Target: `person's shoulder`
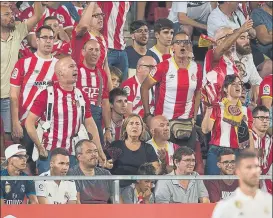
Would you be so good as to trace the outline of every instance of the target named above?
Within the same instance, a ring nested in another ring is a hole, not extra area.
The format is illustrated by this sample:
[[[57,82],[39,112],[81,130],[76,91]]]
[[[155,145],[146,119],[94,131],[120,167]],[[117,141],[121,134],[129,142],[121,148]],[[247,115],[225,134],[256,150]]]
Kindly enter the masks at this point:
[[[79,165],[75,165],[74,167],[70,168],[67,174],[68,175],[81,175],[79,167]]]
[[[228,197],[228,198],[220,200],[216,205],[213,212],[212,218],[225,217],[229,217],[225,215],[228,213],[227,212],[233,209],[231,206],[233,201],[234,201],[234,196],[232,195]],[[224,215],[226,216],[223,216]]]
[[[262,8],[256,8],[252,11],[251,16],[257,14],[261,14],[266,13]]]
[[[119,147],[124,145],[124,141],[122,140],[115,140],[117,141],[113,141],[111,144],[111,147]]]
[[[2,171],[1,169],[1,176],[8,176],[9,175],[7,169],[3,169]]]
[[[41,173],[39,176],[50,176],[50,171],[46,171],[48,172]]]
[[[110,171],[100,167],[95,167],[95,175],[111,175]]]
[[[134,75],[133,77],[131,77],[126,80],[122,83],[122,87],[126,86],[127,85],[131,85],[137,82],[136,81],[135,76]]]
[[[133,47],[131,46],[127,46],[125,49],[126,52],[130,52],[135,51]]]
[[[219,12],[221,12],[219,8],[220,7],[216,7],[216,8],[212,10],[208,18],[211,19],[211,18],[216,16],[222,13]]]

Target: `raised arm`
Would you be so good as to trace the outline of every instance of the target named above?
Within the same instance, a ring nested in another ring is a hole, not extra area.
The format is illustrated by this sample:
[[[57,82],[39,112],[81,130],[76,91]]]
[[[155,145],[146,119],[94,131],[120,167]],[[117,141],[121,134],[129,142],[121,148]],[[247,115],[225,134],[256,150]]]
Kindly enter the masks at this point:
[[[42,5],[41,2],[34,2],[34,12],[33,16],[32,16],[28,19],[26,21],[28,32],[30,32],[41,19],[42,19],[43,13],[45,9]]]

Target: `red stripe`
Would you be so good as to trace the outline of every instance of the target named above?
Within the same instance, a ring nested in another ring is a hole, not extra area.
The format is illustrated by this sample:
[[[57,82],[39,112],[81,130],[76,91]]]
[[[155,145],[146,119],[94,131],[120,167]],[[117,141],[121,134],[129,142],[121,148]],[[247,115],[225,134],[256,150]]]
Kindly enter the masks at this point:
[[[108,40],[108,22],[110,18],[111,13],[113,6],[113,2],[100,2],[100,7],[101,5],[102,10],[105,14],[104,22],[103,33],[105,39],[108,45],[109,45]]]
[[[238,139],[238,135],[235,130],[235,127],[231,126],[230,131],[230,147],[233,148],[237,149],[238,148],[238,144],[239,140]]]
[[[58,88],[57,88],[55,89],[54,90],[54,108],[53,106],[54,118],[53,133],[53,137],[51,150],[54,150],[52,149],[56,148],[58,136],[58,130],[59,132],[58,125],[58,121],[59,119],[58,114],[59,116],[58,111],[58,107],[63,105],[58,105],[58,99],[59,97],[58,92]]]
[[[116,21],[116,25],[114,37],[114,48],[120,50],[121,48],[121,44],[120,40],[119,35],[122,30],[121,29],[122,24],[124,23],[123,18],[125,11],[125,2],[119,2],[119,6],[118,13],[119,11]]]
[[[185,107],[187,99],[189,88],[189,73],[187,69],[178,69],[177,74],[177,82],[176,86],[177,86],[176,100],[175,102],[173,118],[176,118],[184,114],[185,112]]]
[[[66,143],[68,127],[69,123],[68,122],[68,105],[67,98],[68,94],[64,93],[63,98],[62,104],[63,108],[62,107],[63,115],[63,130],[62,135],[61,146],[62,148],[64,144],[64,148],[66,148]]]
[[[70,141],[69,153],[73,152],[72,151],[72,139],[76,132],[77,132],[77,134],[79,129],[76,129],[76,126],[79,121],[77,119],[78,110],[77,109],[77,104],[74,104],[73,106],[73,100],[75,100],[75,94],[73,91],[72,98],[72,107],[73,111],[72,114],[73,112],[72,123],[72,131]],[[80,118],[81,120],[81,117]]]
[[[48,61],[44,62],[40,72],[38,76],[35,81],[43,81],[47,74],[49,68],[52,62],[53,61]],[[34,84],[30,91],[24,105],[22,106],[25,108],[26,108],[30,105],[32,100],[33,100],[33,98],[38,90],[37,86],[34,86]],[[30,76],[26,79],[29,79],[32,74],[34,69],[33,70],[31,69],[33,71],[29,71],[29,75],[27,76]]]

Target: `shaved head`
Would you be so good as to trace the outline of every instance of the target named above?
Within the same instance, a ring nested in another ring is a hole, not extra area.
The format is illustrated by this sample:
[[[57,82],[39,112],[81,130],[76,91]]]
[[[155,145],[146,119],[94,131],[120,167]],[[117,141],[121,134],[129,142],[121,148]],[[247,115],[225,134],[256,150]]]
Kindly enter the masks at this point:
[[[156,115],[158,116],[153,117],[151,120],[150,128],[153,129],[158,126],[161,121],[168,121],[168,120],[165,116],[161,115]]]
[[[75,62],[71,57],[72,56],[69,56],[59,59],[55,65],[55,68],[54,69],[57,74],[59,73],[57,72],[63,72],[65,67],[66,66],[70,63],[72,62],[76,63]]]
[[[215,32],[214,37],[214,38],[216,41],[225,36],[229,34],[232,34],[233,33],[233,29],[229,27],[223,27],[219,29]]]
[[[156,116],[151,119],[150,129],[152,136],[155,140],[162,141],[168,141],[170,137],[170,128],[168,119],[165,116],[159,115]]]
[[[83,49],[84,49],[90,46],[94,47],[95,46],[100,46],[100,45],[97,40],[93,39],[91,39],[87,41],[84,45]]]
[[[141,57],[137,63],[137,66],[144,65],[156,65],[157,63],[153,57],[149,56],[144,56],[142,57]]]
[[[91,69],[92,68],[96,67],[97,64],[101,54],[100,49],[100,45],[97,40],[91,39],[84,44],[84,46],[82,52],[82,54],[84,58],[83,64],[87,67]]]

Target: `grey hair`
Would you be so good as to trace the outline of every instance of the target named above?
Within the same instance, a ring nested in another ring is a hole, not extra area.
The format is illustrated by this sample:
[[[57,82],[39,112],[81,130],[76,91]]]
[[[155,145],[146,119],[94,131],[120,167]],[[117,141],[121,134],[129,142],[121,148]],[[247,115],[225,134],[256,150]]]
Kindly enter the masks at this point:
[[[83,140],[78,141],[76,145],[75,146],[75,155],[76,157],[80,154],[82,153],[82,145],[86,142],[92,143],[95,144],[92,140],[85,139],[81,139]]]

